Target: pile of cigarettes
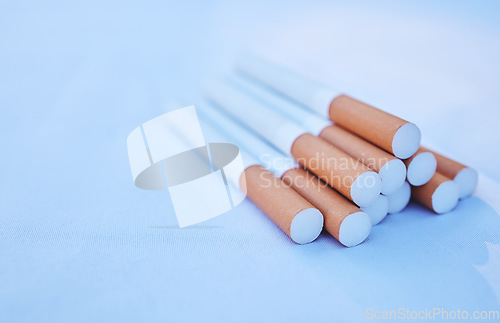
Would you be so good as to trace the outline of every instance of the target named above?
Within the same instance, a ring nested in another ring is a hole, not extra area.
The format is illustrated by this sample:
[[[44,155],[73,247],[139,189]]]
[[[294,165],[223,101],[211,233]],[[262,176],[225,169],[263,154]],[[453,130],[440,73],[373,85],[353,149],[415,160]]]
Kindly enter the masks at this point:
[[[228,141],[237,144],[244,158],[245,165],[239,181],[240,187],[259,208],[296,243],[303,244],[314,241],[324,228],[344,246],[351,247],[362,243],[369,235],[373,226],[379,223],[389,214],[401,212],[412,198],[437,214],[445,213],[454,209],[460,200],[472,194],[477,185],[477,171],[421,146],[421,133],[416,125],[295,73],[279,65],[256,56],[246,55],[236,63],[238,74],[225,79],[209,82],[204,85],[204,92],[212,104],[197,110],[203,122],[227,136]]]

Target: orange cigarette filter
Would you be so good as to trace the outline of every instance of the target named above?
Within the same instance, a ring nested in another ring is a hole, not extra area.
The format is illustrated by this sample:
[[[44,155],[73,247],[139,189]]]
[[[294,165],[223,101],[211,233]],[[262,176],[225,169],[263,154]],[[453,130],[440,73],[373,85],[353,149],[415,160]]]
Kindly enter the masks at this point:
[[[412,198],[424,205],[438,214],[449,212],[457,205],[459,197],[459,191],[458,186],[454,181],[438,172],[436,172],[429,182],[421,186],[412,186]]]
[[[324,128],[319,135],[319,137],[334,145],[365,165],[378,173],[382,179],[382,194],[391,194],[401,187],[404,182],[406,175],[406,169],[400,160],[394,156],[345,129],[336,125],[332,125]]]
[[[367,206],[374,202],[380,193],[381,189],[381,183],[379,175],[360,162],[354,159],[348,154],[324,140],[309,133],[298,136],[294,142],[291,149],[291,153],[297,161],[321,179],[329,184],[341,193],[359,206]]]
[[[329,116],[331,120],[371,142],[385,150],[401,158],[408,158],[415,152],[418,147],[420,140],[420,132],[415,125],[405,120],[348,96],[342,94],[333,99],[330,105]],[[416,149],[414,143],[418,141]]]
[[[292,168],[284,173],[282,179],[285,184],[290,186],[313,205],[320,210],[324,217],[324,225],[327,231],[345,246],[350,247],[360,244],[367,238],[371,230],[371,222],[369,216],[348,200],[312,174],[301,168]]]
[[[319,136],[347,153],[367,166],[376,171],[380,171],[385,164],[389,161],[397,158],[390,154],[369,143],[348,131],[336,125],[332,125],[327,127],[321,132]],[[365,155],[373,156],[373,160],[365,160]]]
[[[437,161],[435,155],[424,148],[420,147],[414,155],[404,161],[407,168],[407,179],[410,184],[414,186],[420,186],[425,184],[430,181],[432,177],[435,173],[437,168]]]
[[[277,225],[294,241],[300,244],[308,243],[317,238],[321,231],[323,226],[323,216],[316,208],[293,189],[288,186],[270,172],[260,165],[254,165],[245,169],[240,178],[240,186],[246,193],[248,198],[254,203]]]
[[[464,198],[472,194],[476,188],[478,181],[478,176],[477,171],[456,161],[442,155],[422,146],[421,148],[422,151],[426,151],[432,153],[435,157],[437,161],[437,171],[446,176],[454,180],[458,184],[459,188],[459,192],[460,198]]]

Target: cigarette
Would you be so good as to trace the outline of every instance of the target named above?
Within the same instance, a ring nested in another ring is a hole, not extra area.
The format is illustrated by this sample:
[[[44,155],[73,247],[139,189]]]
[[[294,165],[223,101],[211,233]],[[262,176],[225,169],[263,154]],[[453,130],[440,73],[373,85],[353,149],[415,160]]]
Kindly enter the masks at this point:
[[[345,129],[336,125],[330,125],[320,133],[320,137],[341,149],[378,173],[382,181],[382,187],[381,192],[385,195],[394,194],[403,184],[407,174],[405,165],[401,160],[373,145]]]
[[[411,197],[411,188],[409,183],[405,182],[401,188],[391,195],[387,195],[388,201],[388,213],[391,214],[398,213],[405,209],[409,202]]]
[[[216,103],[223,110],[260,135],[283,153],[293,156],[301,164],[359,206],[367,206],[374,202],[380,193],[381,189],[381,181],[379,175],[341,150],[331,145],[322,139],[306,132],[304,128],[289,120],[285,117],[269,109],[261,103],[249,97],[235,88],[223,83],[212,82],[206,85],[205,90],[209,98]],[[237,106],[239,110],[234,110]]]
[[[438,172],[436,172],[429,182],[421,186],[413,186],[411,194],[414,199],[434,211],[435,213],[440,214],[451,211],[457,205],[459,198],[459,187],[454,181],[443,175]]]
[[[329,144],[325,141],[309,133],[305,133],[296,138],[291,148],[291,153],[301,164],[333,187],[360,207],[368,206],[375,202],[381,191],[381,181],[380,176],[336,147]]]
[[[244,171],[231,178],[225,178],[230,182],[238,181],[238,185],[251,201],[256,205],[284,232],[295,242],[299,244],[304,244],[312,242],[318,237],[322,230],[323,226],[323,216],[321,212],[294,190],[287,185],[279,178],[265,168],[249,153],[245,149],[240,149],[244,160]],[[211,139],[215,139],[222,142],[227,142],[228,138],[222,135],[220,131],[214,129],[209,123],[205,123],[203,129],[211,134]]]
[[[327,231],[346,247],[351,247],[362,243],[367,237],[371,230],[371,224],[369,216],[337,192],[309,172],[301,168],[291,157],[287,157],[270,146],[261,139],[225,115],[210,107],[200,111],[201,116],[215,124],[227,134],[231,134],[234,142],[248,151],[257,159],[266,159],[264,166],[271,169],[274,174],[308,201],[324,215],[324,224]]]
[[[414,124],[336,91],[320,83],[310,80],[276,64],[252,55],[245,55],[237,63],[237,68],[244,73],[262,82],[325,117],[329,118],[336,123],[398,157],[404,159],[411,157],[417,150],[420,145],[421,134],[419,128]]]
[[[367,238],[371,231],[371,223],[369,215],[361,210],[334,190],[325,185],[320,179],[303,169],[299,168],[294,168],[289,170],[283,175],[282,179],[284,183],[290,186],[319,209],[323,213],[325,229],[342,244],[347,247],[352,247],[361,243]]]
[[[323,225],[323,216],[319,210],[315,208],[306,200],[294,190],[284,183],[270,172],[260,165],[254,165],[245,169],[244,176],[241,176],[240,185],[246,188],[248,198],[254,203],[277,225],[295,242],[299,244],[305,244],[313,241],[320,235]]]
[[[393,193],[402,186],[406,178],[406,167],[401,160],[345,129],[336,125],[332,125],[331,121],[319,116],[315,113],[304,109],[284,98],[280,97],[252,81],[239,77],[237,78],[232,78],[231,82],[240,89],[274,110],[287,117],[301,126],[307,131],[325,140],[364,164],[379,174],[382,182],[382,186],[381,191],[385,196]]]
[[[379,224],[387,215],[388,214],[389,202],[387,197],[383,195],[379,195],[379,196],[373,204],[369,206],[365,207],[361,207],[361,210],[368,214],[370,218],[372,227],[373,226]]]
[[[460,200],[472,194],[475,190],[477,186],[478,180],[478,175],[477,171],[458,162],[435,152],[427,148],[422,147],[423,150],[433,153],[436,158],[437,162],[437,171],[446,176],[454,180],[458,184],[459,188],[459,194]]]
[[[436,171],[437,167],[437,161],[435,155],[429,151],[424,149],[421,146],[413,156],[403,161],[407,168],[407,179],[410,184],[414,186],[420,186],[425,184],[430,181],[432,177]]]

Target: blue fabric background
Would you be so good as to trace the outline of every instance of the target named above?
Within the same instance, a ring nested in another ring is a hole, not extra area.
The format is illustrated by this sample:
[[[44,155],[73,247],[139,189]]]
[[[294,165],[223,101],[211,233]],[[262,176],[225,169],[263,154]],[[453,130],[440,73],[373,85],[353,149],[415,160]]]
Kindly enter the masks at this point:
[[[120,1],[44,2],[2,1],[0,5],[0,152],[0,322],[269,321],[358,321],[366,317],[367,307],[377,310],[441,308],[448,310],[499,310],[500,282],[499,156],[500,20],[498,2],[477,1],[419,2],[380,1],[328,2],[255,2],[244,4],[231,1],[204,2]],[[478,169],[483,175],[476,195],[461,202],[455,211],[438,217],[417,204],[377,225],[366,243],[349,250],[325,233],[314,244],[296,246],[249,200],[220,217],[190,228],[178,229],[168,192],[143,191],[133,186],[127,159],[126,137],[133,128],[180,103],[204,105],[198,86],[205,77],[229,73],[234,56],[243,49],[256,50],[420,125],[425,142]]]

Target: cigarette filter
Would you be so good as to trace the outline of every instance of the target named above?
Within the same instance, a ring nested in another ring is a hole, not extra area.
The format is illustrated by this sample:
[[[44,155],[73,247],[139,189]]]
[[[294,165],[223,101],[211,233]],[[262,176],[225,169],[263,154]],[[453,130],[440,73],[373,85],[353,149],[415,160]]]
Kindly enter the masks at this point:
[[[382,193],[388,195],[393,193],[403,185],[406,175],[406,168],[404,164],[401,160],[373,145],[345,129],[336,125],[329,125],[320,133],[320,137],[346,152],[353,157],[378,173],[382,181]]]
[[[362,207],[361,210],[368,214],[370,218],[372,226],[375,225],[379,224],[387,215],[388,214],[389,202],[387,197],[383,195],[379,195],[379,196],[376,200],[372,205],[366,207]]]
[[[381,191],[381,181],[379,175],[371,170],[361,163],[353,159],[348,155],[336,147],[329,144],[325,141],[309,133],[305,133],[297,138],[293,144],[291,154],[305,167],[313,173],[329,184],[360,207],[368,206],[375,202]]]
[[[436,172],[429,182],[421,186],[412,186],[412,195],[414,199],[426,206],[438,214],[449,212],[457,205],[459,197],[459,189],[457,184],[452,180],[438,172]]]
[[[411,188],[409,183],[405,182],[402,187],[392,194],[387,196],[388,200],[388,214],[392,214],[401,212],[408,204],[410,200],[411,194]]]
[[[437,162],[437,171],[446,176],[454,180],[458,184],[459,188],[459,194],[460,198],[464,198],[472,194],[477,187],[478,179],[478,175],[477,171],[464,165],[460,163],[435,152],[423,147],[420,149],[433,153],[436,158]]]
[[[328,117],[336,123],[391,153],[397,157],[403,159],[411,157],[417,150],[420,144],[421,134],[419,128],[414,124],[336,91],[320,83],[310,80],[280,66],[252,55],[242,56],[237,65],[238,69],[300,103],[323,116]]]
[[[241,187],[246,188],[249,199],[254,203],[277,225],[294,241],[299,244],[303,244],[308,243],[316,239],[319,235],[323,226],[323,215],[306,200],[294,190],[285,184],[262,166],[255,165],[245,169],[244,174],[241,178]]]
[[[420,186],[426,184],[432,177],[436,171],[437,167],[437,161],[434,154],[422,148],[418,148],[420,149],[411,157],[403,161],[407,168],[407,179],[410,184],[414,186]]]
[[[419,128],[414,124],[343,94],[336,97],[331,103],[329,113],[330,119],[385,150],[402,159],[412,156],[416,151],[420,144],[421,134]]]

